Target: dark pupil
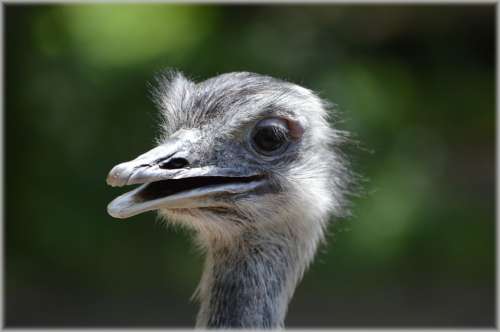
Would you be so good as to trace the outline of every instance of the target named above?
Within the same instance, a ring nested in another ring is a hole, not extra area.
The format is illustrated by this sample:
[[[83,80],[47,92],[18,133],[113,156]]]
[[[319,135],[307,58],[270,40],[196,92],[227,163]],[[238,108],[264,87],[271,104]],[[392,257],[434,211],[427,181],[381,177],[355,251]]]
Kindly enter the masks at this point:
[[[279,148],[283,144],[285,140],[285,136],[278,127],[272,126],[263,127],[258,129],[254,136],[254,141],[257,147],[265,151],[273,151]]]

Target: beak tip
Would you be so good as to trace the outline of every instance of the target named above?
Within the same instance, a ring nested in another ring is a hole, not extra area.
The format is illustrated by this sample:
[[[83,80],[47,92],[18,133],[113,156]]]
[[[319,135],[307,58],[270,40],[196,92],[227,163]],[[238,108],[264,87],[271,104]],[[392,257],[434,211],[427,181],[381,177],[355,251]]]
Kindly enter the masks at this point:
[[[122,163],[122,164],[117,165],[111,169],[106,179],[106,183],[111,186],[114,187],[119,187],[124,185],[126,181],[124,181],[124,173],[126,173],[126,163]]]
[[[106,182],[109,186],[114,187],[120,187],[126,184],[122,177],[120,177],[120,173],[111,170],[106,179]]]
[[[112,187],[118,187],[123,186],[120,183],[119,179],[118,179],[114,177],[108,177],[106,180],[107,185],[111,186]]]
[[[110,210],[108,207],[107,212],[111,217],[118,219],[124,219],[128,217],[129,216],[126,216],[120,213],[120,211],[116,211]]]
[[[122,207],[118,204],[115,203],[116,199],[114,200],[108,204],[107,208],[107,212],[111,217],[119,219],[124,219],[128,217],[130,217],[129,216],[123,213],[123,211]]]

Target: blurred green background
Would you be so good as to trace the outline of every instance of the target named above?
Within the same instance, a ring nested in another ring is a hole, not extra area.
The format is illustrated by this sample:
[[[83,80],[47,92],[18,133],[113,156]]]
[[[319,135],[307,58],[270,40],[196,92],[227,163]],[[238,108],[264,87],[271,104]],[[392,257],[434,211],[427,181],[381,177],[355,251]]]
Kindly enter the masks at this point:
[[[286,322],[288,327],[369,326],[425,327],[430,326],[493,326],[495,307],[495,206],[494,202],[495,160],[495,5],[185,5],[168,4],[130,5],[8,5],[4,6],[5,19],[6,239],[5,310],[6,326],[193,326],[198,306],[189,300],[199,279],[203,258],[192,248],[188,233],[160,226],[151,212],[122,223],[106,214],[106,204],[123,190],[107,187],[104,180],[111,167],[152,147],[157,128],[156,111],[148,97],[147,83],[162,68],[178,68],[197,81],[228,71],[252,71],[288,79],[320,92],[321,96],[338,104],[345,120],[340,127],[355,132],[364,149],[353,149],[354,168],[370,180],[364,184],[366,194],[354,200],[354,217],[331,226],[327,245],[323,246],[292,300]]]

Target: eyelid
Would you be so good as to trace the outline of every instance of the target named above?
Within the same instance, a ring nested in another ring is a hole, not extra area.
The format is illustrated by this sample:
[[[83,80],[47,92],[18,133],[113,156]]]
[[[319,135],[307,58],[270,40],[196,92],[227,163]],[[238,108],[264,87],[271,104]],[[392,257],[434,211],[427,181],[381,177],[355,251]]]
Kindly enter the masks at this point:
[[[287,132],[293,140],[297,141],[302,137],[305,131],[304,127],[299,120],[295,120],[287,117],[270,117],[259,121],[257,126],[262,124],[266,122],[270,122],[275,125],[282,125],[286,126]]]
[[[288,140],[293,139],[294,138],[290,136],[289,130],[290,131],[287,120],[282,118],[276,118],[269,118],[259,121],[253,130],[255,134],[259,128],[270,127],[274,134],[279,137]]]
[[[272,117],[270,118],[266,118],[261,120],[257,123],[256,128],[267,125],[269,125],[277,127],[284,127],[284,129],[289,129],[288,127],[287,120],[282,118],[276,117]]]

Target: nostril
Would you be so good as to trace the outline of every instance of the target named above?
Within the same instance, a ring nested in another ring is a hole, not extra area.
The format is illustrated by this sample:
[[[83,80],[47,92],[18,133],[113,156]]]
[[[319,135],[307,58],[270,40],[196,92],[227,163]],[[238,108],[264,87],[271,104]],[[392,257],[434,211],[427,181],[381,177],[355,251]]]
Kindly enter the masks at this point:
[[[183,158],[174,158],[172,159],[171,159],[167,162],[160,164],[159,168],[160,167],[162,169],[177,169],[185,167],[190,163],[185,159]]]

